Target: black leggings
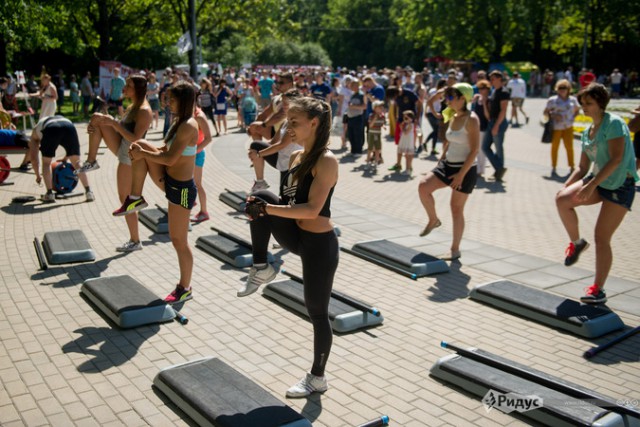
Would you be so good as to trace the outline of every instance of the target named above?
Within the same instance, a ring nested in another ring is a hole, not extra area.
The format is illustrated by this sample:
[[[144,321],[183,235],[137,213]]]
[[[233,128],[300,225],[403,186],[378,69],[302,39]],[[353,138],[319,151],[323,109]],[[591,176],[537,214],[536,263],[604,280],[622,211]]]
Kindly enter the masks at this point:
[[[314,233],[303,230],[298,227],[295,220],[267,215],[250,222],[254,264],[267,263],[267,253],[271,233],[282,247],[301,257],[303,270],[304,288],[304,302],[313,325],[314,337],[314,358],[311,374],[318,376],[323,376],[332,344],[332,332],[328,309],[334,277],[339,262],[339,246],[337,236],[333,230],[325,233]],[[280,199],[274,194],[268,191],[262,190],[251,194],[271,204],[281,204]]]
[[[437,118],[431,112],[427,113],[427,118],[431,127],[432,127],[432,131],[427,137],[424,142],[425,145],[427,145],[429,140],[433,138],[432,147],[432,151],[435,151],[438,137],[438,130],[439,122]]]

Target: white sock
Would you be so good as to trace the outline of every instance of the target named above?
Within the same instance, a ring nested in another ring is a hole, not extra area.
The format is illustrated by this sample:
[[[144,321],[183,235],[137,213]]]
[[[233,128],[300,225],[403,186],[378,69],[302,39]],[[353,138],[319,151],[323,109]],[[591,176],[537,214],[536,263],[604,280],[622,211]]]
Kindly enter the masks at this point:
[[[580,238],[573,242],[574,244],[575,245],[581,244],[584,241],[582,240],[584,239]]]
[[[129,195],[129,198],[133,200],[137,200],[141,198],[141,196],[139,196]]]
[[[259,270],[265,269],[266,268],[268,264],[266,263],[258,263],[260,264],[255,264],[252,266]]]

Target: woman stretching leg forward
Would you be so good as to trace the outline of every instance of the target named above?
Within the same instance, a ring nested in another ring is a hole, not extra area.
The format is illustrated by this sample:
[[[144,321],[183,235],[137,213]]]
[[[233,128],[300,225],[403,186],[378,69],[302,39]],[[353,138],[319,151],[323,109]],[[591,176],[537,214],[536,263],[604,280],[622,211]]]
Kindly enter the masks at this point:
[[[192,298],[192,293],[190,284],[193,266],[193,256],[188,243],[188,230],[190,218],[190,211],[196,199],[197,193],[194,175],[198,135],[198,125],[193,116],[195,104],[195,90],[189,83],[179,83],[169,90],[169,105],[175,118],[165,140],[165,146],[158,148],[144,140],[139,140],[130,145],[129,155],[132,160],[133,177],[131,191],[121,208],[113,213],[117,216],[126,215],[141,209],[146,203],[141,195],[147,173],[158,187],[164,190],[169,203],[168,212],[169,235],[177,254],[180,272],[180,279],[174,291],[164,299],[169,303],[181,302]]]
[[[253,264],[246,282],[238,291],[238,297],[246,296],[258,290],[259,286],[273,280],[277,273],[276,269],[267,263],[267,251],[271,234],[285,248],[301,257],[304,282],[304,301],[313,325],[314,360],[309,374],[287,391],[287,397],[303,397],[315,392],[327,391],[327,381],[324,374],[332,343],[332,331],[328,313],[328,307],[335,273],[338,265],[339,251],[338,241],[330,217],[330,202],[338,176],[338,161],[328,148],[331,125],[331,108],[326,102],[310,98],[291,99],[287,114],[288,132],[295,142],[303,146],[303,150],[291,154],[290,168],[281,185],[281,198],[265,190],[256,191],[248,199],[246,211],[251,220],[250,224],[253,247]]]

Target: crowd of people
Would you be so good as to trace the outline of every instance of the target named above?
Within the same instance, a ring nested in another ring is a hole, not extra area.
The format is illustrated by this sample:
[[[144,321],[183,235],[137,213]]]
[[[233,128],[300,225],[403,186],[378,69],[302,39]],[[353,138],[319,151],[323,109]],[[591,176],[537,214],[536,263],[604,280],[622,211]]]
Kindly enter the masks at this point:
[[[59,144],[64,147],[87,191],[87,200],[94,200],[85,174],[100,169],[96,155],[102,140],[118,160],[116,184],[121,205],[112,215],[126,217],[129,239],[115,250],[126,253],[143,249],[138,230],[137,212],[147,206],[142,193],[147,175],[164,192],[168,201],[169,233],[178,258],[179,281],[165,300],[169,303],[182,303],[194,297],[191,282],[193,258],[187,238],[189,223],[209,220],[203,183],[205,148],[215,137],[228,132],[227,112],[233,107],[238,110],[238,126],[252,138],[247,155],[256,175],[246,205],[253,250],[253,265],[236,296],[247,297],[275,278],[279,269],[266,261],[270,237],[302,259],[305,303],[313,324],[313,361],[310,371],[286,392],[288,397],[301,397],[328,389],[325,369],[333,341],[327,308],[339,259],[338,241],[331,220],[331,200],[338,181],[338,157],[328,148],[332,131],[340,137],[345,156],[364,159],[364,166],[374,172],[382,162],[382,135],[395,142],[397,158],[387,171],[412,178],[414,156],[424,150],[439,162],[419,181],[417,192],[428,220],[418,235],[426,236],[441,225],[432,193],[449,186],[453,233],[450,250],[440,258],[457,261],[465,226],[464,207],[478,180],[483,178],[487,159],[492,166],[494,182],[501,183],[506,173],[504,143],[507,130],[530,122],[523,106],[530,86],[518,72],[476,70],[467,76],[459,69],[416,72],[410,68],[383,69],[329,70],[317,67],[300,70],[259,69],[208,75],[195,80],[182,71],[167,67],[159,79],[153,72],[139,72],[123,78],[116,68],[104,107],[111,107],[118,117],[99,111],[92,114],[88,125],[89,147],[86,161],[80,166],[78,136],[71,122],[55,114],[61,91],[45,73],[36,98],[41,100],[39,121],[29,141],[14,129],[13,144],[26,146],[40,181],[38,150],[43,154],[43,179],[50,181],[50,162]],[[544,112],[554,124],[551,149],[552,167],[555,175],[560,141],[564,142],[571,172],[556,197],[557,211],[571,241],[565,253],[565,265],[573,265],[589,244],[581,236],[575,207],[600,203],[601,209],[595,229],[596,263],[595,281],[580,299],[586,303],[606,302],[604,287],[612,262],[611,238],[632,205],[640,156],[637,121],[626,124],[620,117],[606,111],[610,97],[617,94],[596,81],[587,82],[573,98],[574,83],[565,72],[556,82]],[[576,167],[573,157],[573,119],[581,108],[593,122],[582,134],[580,157]],[[89,72],[79,85],[72,78],[70,88],[75,113],[87,113],[94,96],[84,95]],[[159,128],[160,111],[164,117],[164,144],[159,147],[144,140],[148,131]],[[264,175],[266,164],[279,170],[278,194],[269,191]],[[49,183],[43,201],[54,202]],[[201,210],[193,217],[189,216],[198,198]],[[628,127],[636,131],[635,154]],[[0,78],[0,86],[6,90],[7,81]]]

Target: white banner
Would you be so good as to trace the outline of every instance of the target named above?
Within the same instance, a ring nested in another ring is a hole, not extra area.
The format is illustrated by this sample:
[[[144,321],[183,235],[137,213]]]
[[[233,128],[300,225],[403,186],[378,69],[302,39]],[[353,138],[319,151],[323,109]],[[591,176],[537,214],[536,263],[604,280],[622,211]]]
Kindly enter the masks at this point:
[[[191,37],[189,31],[187,31],[180,37],[178,41],[176,46],[178,50],[178,53],[181,55],[187,52],[192,49]]]

